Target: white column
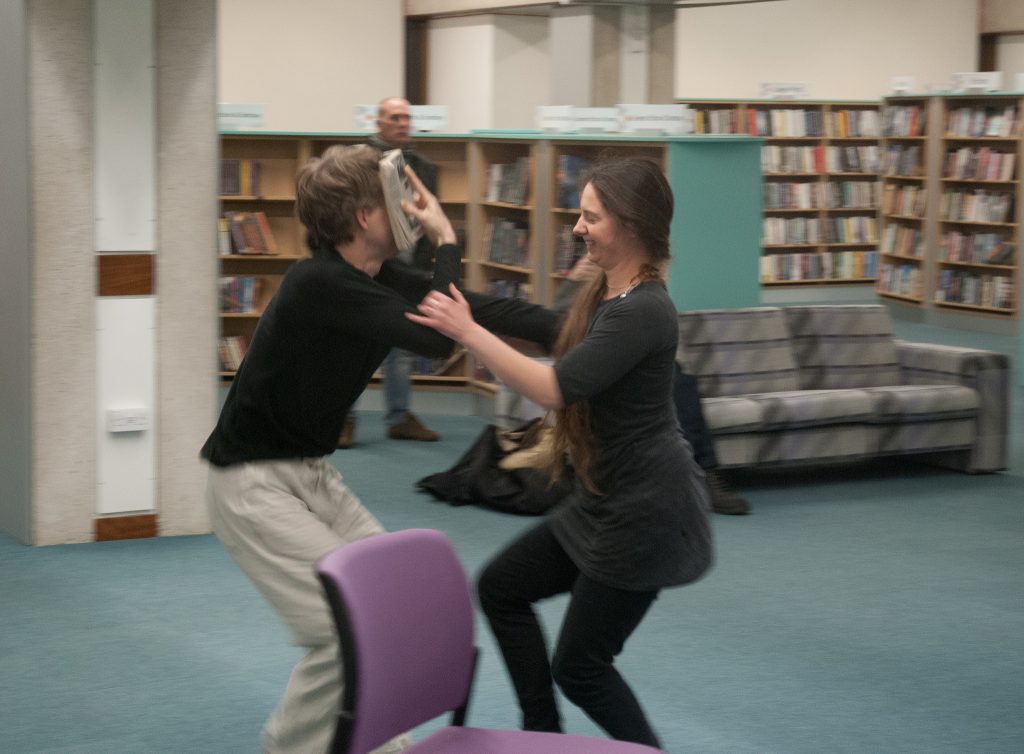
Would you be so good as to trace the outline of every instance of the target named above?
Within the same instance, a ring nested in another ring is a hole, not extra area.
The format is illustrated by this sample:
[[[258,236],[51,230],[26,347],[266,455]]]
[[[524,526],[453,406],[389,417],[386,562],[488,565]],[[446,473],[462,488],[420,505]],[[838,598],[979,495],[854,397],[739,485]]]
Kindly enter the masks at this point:
[[[155,33],[153,0],[94,0],[95,73],[95,241],[97,253],[154,253],[156,216]],[[97,381],[96,404],[97,457],[97,514],[106,514],[154,510],[156,481],[155,460],[155,295],[102,297],[97,299]],[[141,428],[123,432],[113,432],[107,423],[111,410],[135,410]]]

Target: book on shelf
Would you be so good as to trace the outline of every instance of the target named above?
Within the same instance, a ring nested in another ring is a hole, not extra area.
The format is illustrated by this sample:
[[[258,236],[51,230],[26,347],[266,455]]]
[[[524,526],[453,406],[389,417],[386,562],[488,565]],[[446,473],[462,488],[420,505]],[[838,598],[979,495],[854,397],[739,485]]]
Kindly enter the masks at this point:
[[[510,220],[495,220],[488,224],[485,234],[485,247],[490,261],[511,266],[525,267],[529,266],[529,227],[525,222]]]
[[[233,251],[229,220],[225,217],[220,217],[218,220],[218,251],[219,255],[224,256],[230,255]]]
[[[488,166],[488,184],[486,196],[486,201],[522,205],[526,204],[529,193],[529,157],[524,156],[509,164],[493,163]]]
[[[224,213],[223,219],[227,221],[231,252],[237,254],[264,254],[275,255],[279,253],[277,243],[266,215],[263,211],[247,212],[228,211]],[[224,248],[222,240],[220,248],[222,253]]]
[[[583,175],[590,166],[590,161],[577,155],[567,154],[559,154],[556,172],[556,188],[555,207],[570,209],[578,209],[580,205],[580,193],[582,189],[581,182]]]
[[[222,371],[236,371],[239,369],[247,349],[247,345],[245,339],[241,336],[223,336],[218,339],[218,352]]]
[[[379,171],[388,217],[395,243],[398,249],[403,251],[413,248],[422,235],[422,229],[418,221],[406,213],[401,207],[403,200],[413,204],[415,200],[414,190],[405,170],[405,161],[401,149],[393,149],[384,154],[379,163]]]
[[[568,272],[586,252],[585,244],[582,238],[574,234],[574,224],[565,223],[559,228],[553,267],[554,272]]]
[[[252,159],[221,158],[220,194],[226,196],[259,196],[259,161]]]
[[[250,314],[257,312],[257,305],[262,288],[262,279],[256,276],[222,276],[219,281],[220,303],[220,313],[239,314]]]

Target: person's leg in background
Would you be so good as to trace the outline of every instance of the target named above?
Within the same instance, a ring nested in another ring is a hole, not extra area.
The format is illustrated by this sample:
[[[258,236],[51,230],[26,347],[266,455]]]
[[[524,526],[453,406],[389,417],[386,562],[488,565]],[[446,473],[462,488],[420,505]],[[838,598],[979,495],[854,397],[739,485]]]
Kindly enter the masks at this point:
[[[701,404],[701,398],[696,377],[686,373],[676,364],[673,387],[673,395],[678,420],[684,436],[688,441],[693,449],[695,461],[706,473],[712,508],[717,513],[729,515],[741,515],[749,513],[751,508],[749,502],[730,487],[717,469],[718,461],[713,442],[713,437],[706,423]]]
[[[400,349],[392,348],[381,366],[386,415],[385,419],[389,438],[422,441],[435,441],[439,439],[438,434],[424,426],[410,410],[411,398],[412,367],[414,355]]]

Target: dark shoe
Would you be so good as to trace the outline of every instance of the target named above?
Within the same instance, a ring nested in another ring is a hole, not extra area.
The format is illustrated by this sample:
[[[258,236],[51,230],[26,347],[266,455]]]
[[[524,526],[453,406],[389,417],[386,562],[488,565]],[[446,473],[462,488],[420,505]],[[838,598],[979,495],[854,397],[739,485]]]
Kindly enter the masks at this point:
[[[714,512],[727,515],[744,515],[750,513],[751,507],[746,499],[730,488],[723,478],[714,469],[706,472],[707,483],[710,494],[711,507]]]
[[[421,424],[415,415],[409,412],[401,423],[393,426],[388,429],[388,435],[389,439],[408,440],[431,442],[436,441],[440,438],[438,434],[430,430]]]
[[[354,443],[356,423],[356,417],[349,415],[346,418],[337,443],[338,449],[346,449],[351,447]]]

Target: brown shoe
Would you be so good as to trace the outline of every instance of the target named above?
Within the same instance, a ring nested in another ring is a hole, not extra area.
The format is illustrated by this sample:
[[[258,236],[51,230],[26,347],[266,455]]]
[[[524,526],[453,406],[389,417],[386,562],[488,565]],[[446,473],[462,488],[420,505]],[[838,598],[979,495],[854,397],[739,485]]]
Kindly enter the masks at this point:
[[[429,442],[438,441],[439,435],[422,425],[415,415],[408,411],[404,420],[399,424],[393,426],[388,429],[388,435],[389,439],[409,440]]]
[[[340,449],[346,449],[351,447],[354,443],[356,423],[356,418],[351,415],[347,415],[342,430],[338,439],[337,446]]]
[[[751,509],[749,502],[729,486],[722,476],[715,471],[709,470],[706,475],[712,510],[717,513],[727,515],[744,515],[749,513]]]

